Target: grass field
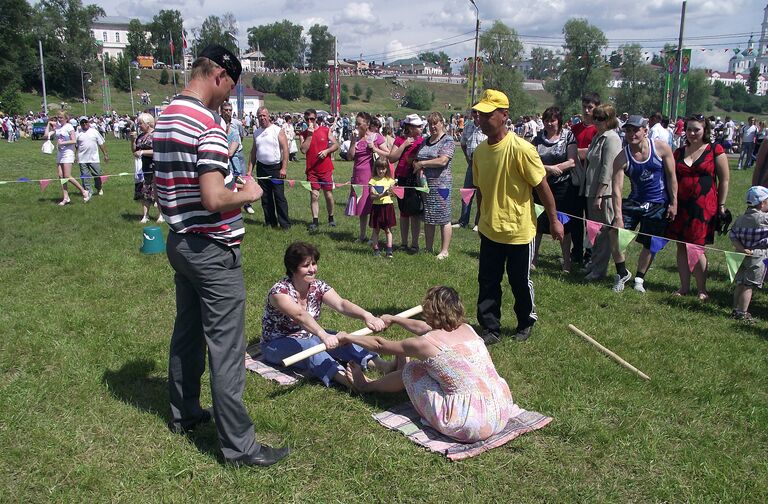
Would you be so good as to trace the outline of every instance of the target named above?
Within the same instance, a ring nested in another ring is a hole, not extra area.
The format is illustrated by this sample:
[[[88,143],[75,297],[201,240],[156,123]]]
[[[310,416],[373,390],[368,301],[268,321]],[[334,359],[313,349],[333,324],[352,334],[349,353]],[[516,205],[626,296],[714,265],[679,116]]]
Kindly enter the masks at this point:
[[[265,469],[237,469],[221,464],[213,425],[185,439],[167,431],[167,353],[175,313],[172,271],[164,255],[141,256],[140,206],[132,200],[132,177],[114,177],[105,184],[105,195],[85,204],[77,197],[64,209],[55,205],[61,195],[54,183],[42,193],[36,183],[11,183],[0,186],[0,437],[0,502],[765,502],[768,498],[768,361],[766,357],[768,309],[764,292],[755,295],[752,312],[763,321],[746,327],[728,319],[732,291],[722,254],[710,254],[710,303],[670,296],[678,284],[672,248],[661,252],[647,278],[648,294],[611,292],[611,281],[587,285],[578,273],[561,274],[553,241],[546,239],[534,278],[539,321],[531,339],[522,344],[507,339],[490,350],[519,405],[555,417],[552,425],[468,461],[452,463],[379,426],[370,416],[406,399],[404,394],[388,397],[356,394],[310,382],[284,389],[249,373],[244,398],[260,441],[293,447],[293,454],[281,464]],[[258,341],[264,300],[269,287],[282,276],[282,251],[293,240],[310,240],[321,248],[320,276],[344,296],[378,314],[416,306],[429,286],[443,283],[459,289],[474,324],[478,242],[475,232],[457,229],[449,260],[439,262],[428,255],[397,255],[390,261],[373,257],[366,246],[354,243],[358,220],[342,217],[348,189],[335,192],[338,226],[310,237],[304,227],[309,220],[308,193],[298,186],[287,192],[294,227],[286,233],[262,227],[261,213],[246,217],[247,232],[242,251],[248,299],[246,339]],[[0,181],[54,177],[54,158],[41,154],[39,142],[0,143]],[[565,328],[572,322],[652,377],[645,383],[594,350]],[[128,143],[110,138],[106,144],[113,161],[104,165],[106,173],[131,172]],[[740,214],[751,173],[733,171],[728,206]],[[325,310],[323,325],[342,330],[356,330],[361,325]],[[504,286],[503,326],[510,332],[514,328],[511,293]],[[453,172],[456,189],[463,178],[464,164],[459,152]],[[351,163],[337,162],[337,181],[348,180]],[[627,264],[634,270],[639,245],[630,244]],[[301,179],[304,167],[292,162],[288,177]],[[211,405],[205,376],[202,404]],[[726,238],[719,236],[716,247],[731,250]],[[460,203],[455,190],[454,215]]]

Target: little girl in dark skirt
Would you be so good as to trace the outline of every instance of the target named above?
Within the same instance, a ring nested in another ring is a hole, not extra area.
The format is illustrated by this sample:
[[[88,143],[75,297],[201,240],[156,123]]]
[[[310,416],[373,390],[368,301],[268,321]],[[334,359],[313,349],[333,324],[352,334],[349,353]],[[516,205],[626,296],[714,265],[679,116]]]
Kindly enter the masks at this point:
[[[380,230],[384,231],[386,238],[386,258],[393,258],[393,241],[391,229],[396,225],[396,220],[394,208],[392,187],[397,183],[391,176],[389,164],[385,158],[378,158],[374,164],[374,177],[369,180],[369,192],[372,202],[372,207],[368,225],[372,230],[373,256],[381,256],[378,240]]]

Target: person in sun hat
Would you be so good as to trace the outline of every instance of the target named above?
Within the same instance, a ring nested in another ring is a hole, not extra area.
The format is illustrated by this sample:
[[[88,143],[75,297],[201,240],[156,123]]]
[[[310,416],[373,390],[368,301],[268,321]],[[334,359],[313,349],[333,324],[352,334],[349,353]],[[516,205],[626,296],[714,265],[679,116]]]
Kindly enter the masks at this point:
[[[205,370],[206,346],[209,361],[213,416],[225,461],[236,465],[263,466],[275,463],[289,454],[288,448],[275,449],[256,441],[252,422],[242,400],[245,383],[245,290],[240,245],[245,231],[241,211],[243,205],[258,200],[263,192],[254,179],[248,178],[234,191],[234,178],[229,168],[227,136],[220,116],[215,112],[228,97],[241,73],[241,66],[234,54],[219,45],[209,45],[192,64],[191,82],[173,99],[158,119],[153,137],[153,152],[158,203],[170,230],[167,240],[167,256],[175,272],[177,314],[171,339],[168,377],[171,412],[170,428],[173,432],[184,433],[211,421],[211,412],[202,408],[200,402],[201,379]]]
[[[487,345],[499,342],[501,335],[500,326],[502,293],[501,284],[505,268],[515,300],[514,308],[517,320],[515,338],[519,341],[527,340],[538,317],[535,310],[533,284],[529,274],[536,232],[536,217],[532,194],[535,189],[543,205],[550,223],[551,236],[559,241],[563,239],[564,229],[558,218],[554,199],[546,179],[546,171],[535,147],[515,134],[509,133],[505,126],[509,113],[509,99],[501,91],[487,89],[472,108],[478,112],[479,126],[488,138],[477,146],[472,159],[473,181],[476,188],[480,215],[478,227],[481,240],[478,277],[479,289],[476,315],[483,330],[481,336]]]
[[[729,236],[737,252],[748,254],[744,259],[735,277],[736,287],[734,292],[732,318],[750,323],[755,321],[748,311],[754,288],[761,288],[766,274],[766,265],[765,261],[768,256],[768,189],[762,186],[753,186],[747,191],[746,200],[748,207],[743,215],[738,217],[730,231]]]

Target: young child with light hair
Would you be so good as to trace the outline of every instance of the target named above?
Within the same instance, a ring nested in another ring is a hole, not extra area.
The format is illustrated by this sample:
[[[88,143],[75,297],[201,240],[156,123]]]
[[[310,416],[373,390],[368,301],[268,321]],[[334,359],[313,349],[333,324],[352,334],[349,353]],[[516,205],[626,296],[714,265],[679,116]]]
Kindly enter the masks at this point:
[[[735,277],[737,285],[734,294],[732,318],[752,324],[755,320],[748,311],[754,288],[761,288],[766,274],[766,265],[765,261],[768,256],[768,189],[761,186],[753,186],[747,192],[746,198],[748,207],[744,214],[737,218],[730,232],[729,236],[737,252],[748,254],[744,259]]]

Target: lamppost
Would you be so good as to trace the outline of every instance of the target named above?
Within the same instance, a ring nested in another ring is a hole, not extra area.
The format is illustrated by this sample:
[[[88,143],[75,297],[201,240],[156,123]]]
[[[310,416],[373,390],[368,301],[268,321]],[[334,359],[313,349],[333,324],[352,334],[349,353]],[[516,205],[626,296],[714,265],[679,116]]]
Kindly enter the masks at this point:
[[[86,98],[85,81],[86,83],[85,75],[88,76],[87,80],[88,84],[92,82],[92,73],[85,71],[81,68],[81,80],[82,96],[84,111],[84,115],[87,115]]]
[[[477,57],[479,45],[479,28],[480,30],[479,12],[478,8],[474,0],[469,0],[471,4],[472,4],[476,11],[476,31],[474,52],[473,65],[472,87],[471,96],[471,101],[470,106],[474,105],[475,101],[476,91],[477,69]]]
[[[244,115],[244,99],[242,81],[242,76],[239,76],[238,82],[236,83],[237,105],[237,114],[238,118],[242,118]],[[236,44],[238,52],[237,56],[239,60],[242,58],[241,48],[240,47],[239,40],[233,32],[227,30],[226,34],[234,40]]]
[[[132,82],[133,78],[131,73],[131,69],[133,66],[133,62],[129,62],[128,68],[129,78],[129,89],[131,98],[132,116],[135,117],[134,97],[133,95]],[[136,76],[136,80],[140,79],[140,74]]]

